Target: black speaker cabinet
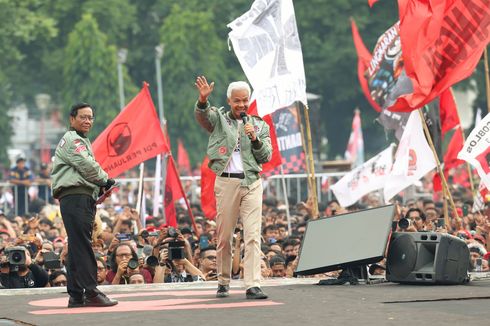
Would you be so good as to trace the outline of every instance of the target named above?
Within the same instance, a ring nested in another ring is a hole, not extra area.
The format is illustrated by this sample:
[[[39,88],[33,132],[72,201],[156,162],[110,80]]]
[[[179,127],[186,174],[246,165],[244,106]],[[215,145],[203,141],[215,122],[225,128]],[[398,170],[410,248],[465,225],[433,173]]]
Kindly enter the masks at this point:
[[[456,237],[446,234],[439,233],[415,232],[401,232],[392,234],[387,257],[387,262],[386,279],[392,282],[414,284],[461,284],[468,281],[468,269],[470,256],[468,247],[464,241]]]

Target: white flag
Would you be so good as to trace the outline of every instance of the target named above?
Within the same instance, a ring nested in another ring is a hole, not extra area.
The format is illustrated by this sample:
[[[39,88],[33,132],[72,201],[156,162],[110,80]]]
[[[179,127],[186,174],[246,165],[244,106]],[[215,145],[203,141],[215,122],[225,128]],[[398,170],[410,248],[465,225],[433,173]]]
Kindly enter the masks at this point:
[[[300,101],[306,105],[306,85],[301,46],[297,29],[293,4],[291,0],[255,0],[250,10],[227,25],[231,30],[228,37],[233,44],[233,48],[245,74],[253,87],[257,102],[258,115],[263,116],[271,113],[278,109],[288,106],[295,101]]]
[[[383,188],[387,180],[387,177],[392,167],[392,160],[393,144],[386,149],[360,166],[356,168],[344,176],[337,182],[331,188],[335,196],[342,207],[347,207],[353,204],[365,195],[372,191]]]
[[[385,186],[384,191],[385,201],[389,201],[394,196],[407,187],[413,184],[437,166],[436,161],[424,135],[422,124],[418,110],[416,110],[411,113],[406,125],[395,155],[395,161],[391,172]]]
[[[490,171],[489,167],[490,141],[490,114],[487,114],[475,127],[467,138],[462,150],[458,153],[458,159],[464,160],[471,164],[477,171],[482,181],[487,188],[490,189]]]

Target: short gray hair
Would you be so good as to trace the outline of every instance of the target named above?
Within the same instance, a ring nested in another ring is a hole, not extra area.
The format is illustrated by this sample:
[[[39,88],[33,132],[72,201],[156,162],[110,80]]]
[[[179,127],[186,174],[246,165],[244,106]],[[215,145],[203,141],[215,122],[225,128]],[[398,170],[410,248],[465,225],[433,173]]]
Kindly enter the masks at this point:
[[[251,89],[248,83],[244,81],[237,81],[229,84],[227,91],[227,98],[230,98],[233,90],[244,90],[248,91],[248,94],[250,97],[251,93]]]

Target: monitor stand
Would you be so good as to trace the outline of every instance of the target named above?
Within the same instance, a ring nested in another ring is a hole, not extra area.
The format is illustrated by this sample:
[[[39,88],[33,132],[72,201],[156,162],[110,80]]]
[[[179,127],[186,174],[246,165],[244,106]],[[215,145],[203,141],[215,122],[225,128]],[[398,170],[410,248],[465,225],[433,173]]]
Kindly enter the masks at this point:
[[[368,280],[368,273],[366,265],[357,265],[353,266],[348,266],[342,270],[338,278],[334,279],[324,279],[319,281],[318,285],[343,285],[348,282],[351,285],[358,285],[360,280]]]

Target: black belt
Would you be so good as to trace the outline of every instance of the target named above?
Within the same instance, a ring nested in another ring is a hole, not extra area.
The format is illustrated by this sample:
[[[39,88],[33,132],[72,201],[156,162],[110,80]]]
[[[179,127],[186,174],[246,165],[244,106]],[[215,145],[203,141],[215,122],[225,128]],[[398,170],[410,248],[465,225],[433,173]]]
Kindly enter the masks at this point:
[[[221,177],[225,177],[234,178],[243,179],[245,178],[245,174],[243,173],[231,173],[223,172],[221,175]]]

